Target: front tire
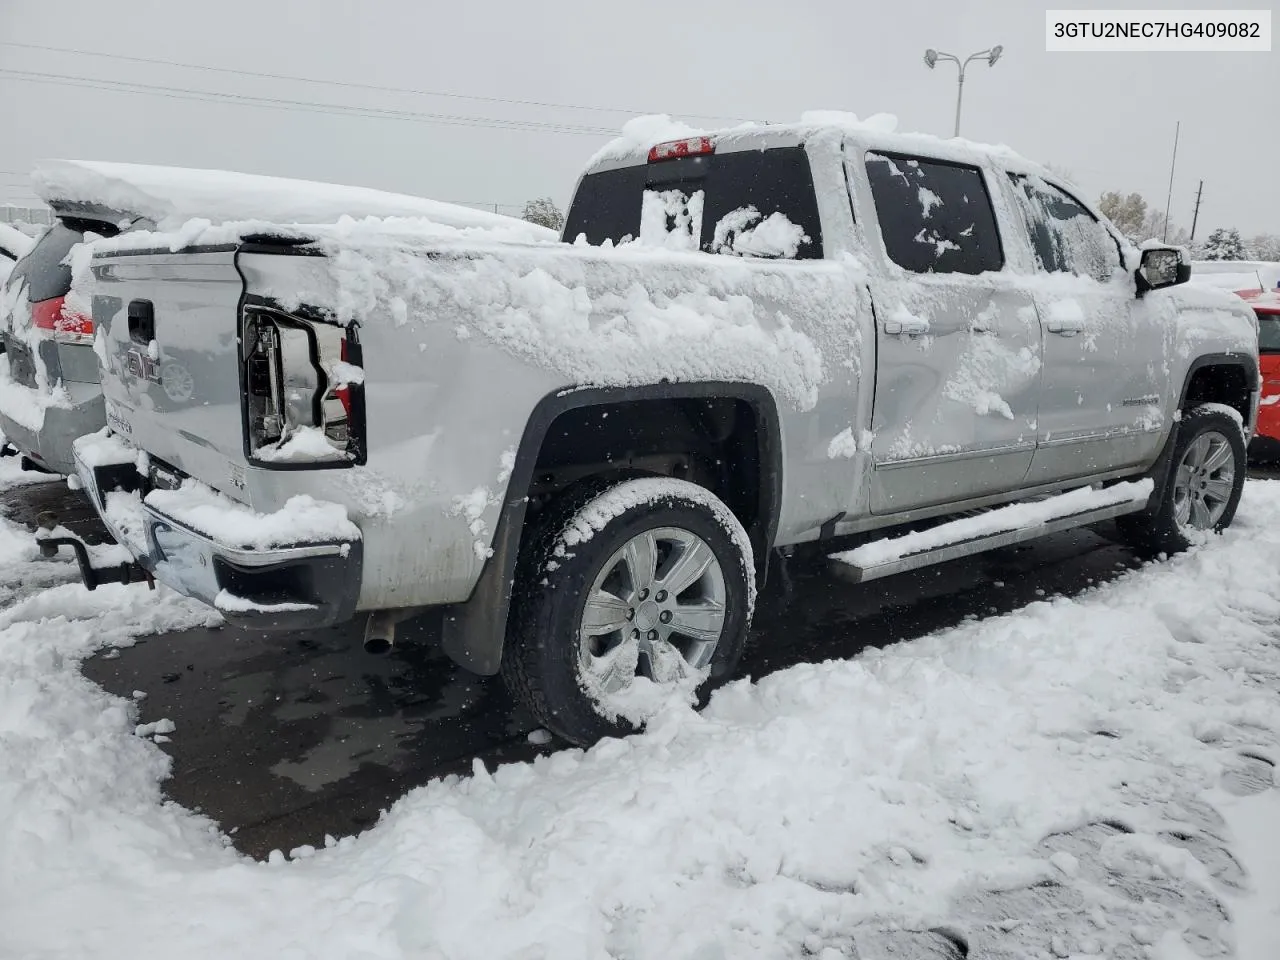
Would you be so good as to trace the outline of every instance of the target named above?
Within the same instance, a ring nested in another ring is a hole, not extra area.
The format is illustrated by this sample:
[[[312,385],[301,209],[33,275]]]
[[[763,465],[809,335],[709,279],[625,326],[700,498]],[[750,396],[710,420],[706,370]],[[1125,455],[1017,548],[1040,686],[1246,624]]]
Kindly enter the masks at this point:
[[[636,725],[621,713],[639,676],[661,686],[694,685],[701,700],[731,676],[745,645],[755,597],[754,567],[750,545],[742,526],[721,500],[702,487],[683,481],[657,477],[628,480],[601,490],[598,485],[565,495],[534,522],[521,556],[502,673],[509,687],[542,725],[578,746],[634,732]]]
[[[1145,551],[1173,553],[1184,550],[1206,532],[1219,533],[1231,524],[1241,497],[1247,469],[1247,455],[1242,428],[1237,420],[1214,405],[1202,405],[1185,414],[1178,425],[1178,432],[1160,502],[1149,505],[1146,511],[1117,518],[1117,525],[1124,539],[1132,545]]]

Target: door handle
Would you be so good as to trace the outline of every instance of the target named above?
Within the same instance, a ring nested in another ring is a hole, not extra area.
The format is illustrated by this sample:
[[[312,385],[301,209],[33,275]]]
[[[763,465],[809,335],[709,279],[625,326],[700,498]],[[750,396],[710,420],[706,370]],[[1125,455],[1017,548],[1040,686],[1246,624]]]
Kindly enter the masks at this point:
[[[1047,331],[1056,334],[1067,337],[1073,336],[1084,330],[1084,322],[1077,320],[1049,320],[1046,324]]]
[[[904,334],[912,336],[918,336],[928,334],[930,327],[929,322],[924,319],[908,315],[899,315],[899,316],[885,320],[882,325],[883,332],[891,335]]]

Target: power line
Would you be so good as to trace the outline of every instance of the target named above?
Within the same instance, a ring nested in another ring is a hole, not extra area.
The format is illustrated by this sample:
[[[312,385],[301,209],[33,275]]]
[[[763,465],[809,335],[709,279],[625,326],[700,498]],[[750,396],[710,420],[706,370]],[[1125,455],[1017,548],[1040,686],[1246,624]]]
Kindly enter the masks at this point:
[[[461,99],[483,102],[561,109],[637,115],[655,112],[622,108],[531,100],[402,87],[253,71],[202,64],[194,64],[158,58],[143,57],[12,41],[0,41],[0,45],[26,49],[96,57],[130,62],[198,70],[266,79],[293,81],[364,90]],[[694,119],[729,120],[740,122],[745,118],[710,115],[684,114]]]
[[[337,104],[172,87],[158,85],[54,73],[0,69],[0,74],[19,80],[150,95],[176,99],[228,103],[306,112],[405,120],[422,123],[598,136],[615,134],[615,129],[560,122],[506,119],[467,115],[435,114],[375,107],[360,107]]]

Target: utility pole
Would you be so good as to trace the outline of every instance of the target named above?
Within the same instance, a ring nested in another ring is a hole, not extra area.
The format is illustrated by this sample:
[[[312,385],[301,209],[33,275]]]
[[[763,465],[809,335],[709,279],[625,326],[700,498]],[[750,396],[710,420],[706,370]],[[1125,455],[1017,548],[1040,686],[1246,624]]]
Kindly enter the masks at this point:
[[[1171,210],[1171,200],[1174,178],[1174,174],[1176,167],[1176,154],[1180,130],[1180,121],[1178,121],[1175,130],[1175,137],[1172,156],[1170,177],[1162,242],[1167,242],[1167,238],[1169,226],[1169,218]]]
[[[1188,245],[1189,246],[1193,243],[1198,219],[1198,212],[1200,208],[1204,181],[1200,179],[1193,214],[1193,218]]]

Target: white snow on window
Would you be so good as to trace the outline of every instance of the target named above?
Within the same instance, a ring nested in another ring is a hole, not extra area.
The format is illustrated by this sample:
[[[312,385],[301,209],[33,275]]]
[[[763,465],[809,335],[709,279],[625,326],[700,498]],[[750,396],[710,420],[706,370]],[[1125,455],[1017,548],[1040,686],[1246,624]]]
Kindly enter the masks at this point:
[[[704,192],[700,190],[687,194],[677,189],[661,191],[645,191],[642,201],[640,231],[640,244],[674,250],[694,251],[700,248],[701,239]]]
[[[712,242],[712,253],[783,259],[794,259],[798,254],[801,245],[811,241],[803,229],[789,220],[783,212],[776,211],[762,221],[759,211],[752,205],[729,212],[716,224]]]
[[[926,187],[920,187],[918,190],[918,197],[922,210],[922,215],[927,218],[934,207],[942,205],[942,200],[936,193]]]
[[[935,248],[935,255],[939,257],[947,250],[957,250],[962,249],[955,242],[942,236],[935,231],[930,231],[926,235],[926,229],[921,229],[914,238],[915,242],[931,245]]]

